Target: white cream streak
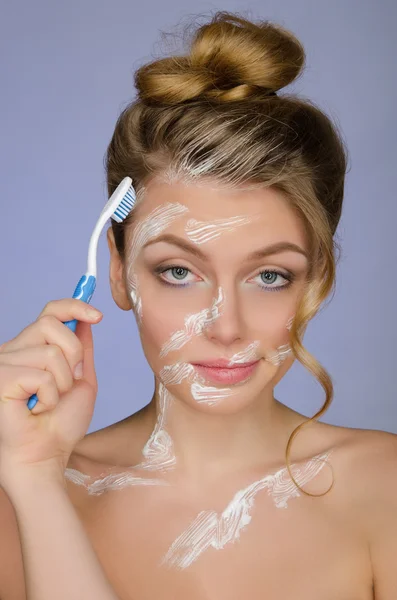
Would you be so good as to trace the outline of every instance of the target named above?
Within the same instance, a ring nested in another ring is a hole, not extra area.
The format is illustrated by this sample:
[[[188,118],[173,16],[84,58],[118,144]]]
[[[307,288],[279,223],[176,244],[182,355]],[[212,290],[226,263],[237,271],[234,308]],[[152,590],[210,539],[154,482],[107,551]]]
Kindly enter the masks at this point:
[[[277,347],[275,351],[270,351],[265,359],[276,366],[278,366],[292,354],[292,349],[289,343]],[[295,316],[295,314],[289,318],[285,327],[289,330],[291,329],[293,320]]]
[[[138,223],[134,231],[129,249],[129,260],[131,265],[134,263],[142,247],[152,238],[156,237],[176,219],[188,211],[187,207],[179,203],[171,203],[167,202],[153,210],[145,219]]]
[[[292,325],[295,315],[293,315],[287,322],[286,327],[289,331],[292,327]]]
[[[251,218],[247,216],[236,216],[226,219],[218,219],[211,222],[200,221],[193,219],[189,219],[186,225],[185,230],[188,237],[195,243],[200,244],[210,241],[218,237],[223,233],[226,233],[232,231],[237,227],[251,222]]]
[[[258,359],[257,352],[260,343],[259,341],[255,341],[250,344],[243,350],[235,354],[231,357],[229,363],[229,367],[235,364],[239,364],[256,360]]]
[[[200,512],[191,524],[173,543],[160,563],[181,569],[187,568],[198,559],[201,554],[211,547],[217,550],[224,548],[226,544],[233,543],[240,538],[240,533],[248,526],[252,518],[251,513],[257,493],[266,488],[269,496],[272,496],[275,506],[286,509],[288,500],[301,495],[289,475],[288,471],[286,467],[272,475],[268,475],[236,493],[231,501],[222,513],[210,510]],[[313,457],[302,469],[296,465],[291,465],[291,470],[295,479],[301,487],[312,480],[321,470],[333,450]]]
[[[196,401],[200,403],[205,403],[212,405],[226,398],[238,393],[238,389],[232,388],[219,388],[207,386],[203,384],[201,379],[197,377],[193,383],[192,382],[191,391],[193,396]],[[257,350],[259,346],[259,341],[254,341],[243,350],[233,355],[229,362],[229,366],[236,364],[240,364],[252,361],[258,358],[257,354]]]
[[[269,352],[265,360],[276,366],[278,366],[292,354],[292,350],[289,344],[279,346],[274,352]]]
[[[235,394],[237,390],[229,388],[218,388],[206,385],[199,380],[196,381],[191,384],[191,392],[194,399],[199,403],[204,403],[210,405],[216,404],[218,402]]]
[[[166,413],[172,398],[167,389],[160,382],[159,387],[159,411],[155,427],[149,439],[143,448],[142,453],[144,457],[143,461],[134,467],[136,469],[143,469],[152,471],[163,470],[167,470],[174,467],[176,463],[176,459],[174,453],[172,440],[168,433],[165,429]]]
[[[183,362],[179,362],[171,365],[166,365],[160,370],[159,376],[164,385],[171,385],[180,384],[184,379],[189,378],[194,376],[195,372],[193,365]]]
[[[144,219],[136,225],[128,251],[129,268],[127,274],[127,279],[130,289],[130,294],[136,310],[137,315],[139,322],[142,318],[142,305],[138,289],[138,285],[137,278],[133,271],[136,258],[144,245],[151,239],[156,237],[174,221],[182,215],[188,212],[188,208],[179,203],[165,203],[154,210]]]
[[[128,278],[130,289],[130,296],[132,300],[136,312],[136,316],[139,324],[142,320],[142,304],[141,299],[138,288],[138,283],[137,278],[135,274],[130,274]]]
[[[140,485],[144,486],[163,485],[168,485],[164,480],[158,479],[149,479],[135,475],[131,470],[163,471],[174,467],[176,460],[174,454],[172,441],[169,435],[165,429],[165,417],[166,411],[172,399],[171,395],[161,383],[159,389],[159,412],[156,425],[149,439],[142,450],[144,460],[137,465],[132,466],[123,471],[109,474],[96,479],[75,469],[69,468],[65,470],[65,477],[75,484],[83,486],[87,489],[89,495],[99,495],[108,490],[120,490],[132,486]]]
[[[184,319],[184,329],[174,332],[171,336],[168,342],[165,343],[161,349],[160,353],[160,357],[164,357],[170,352],[179,349],[187,343],[193,336],[201,334],[205,327],[211,324],[214,320],[218,318],[220,314],[220,309],[223,304],[224,297],[222,288],[218,288],[218,296],[213,302],[211,308],[206,308],[197,313],[189,315]]]
[[[230,388],[221,388],[206,386],[204,379],[200,377],[191,364],[182,362],[178,362],[171,365],[164,366],[160,372],[159,376],[164,385],[173,385],[181,383],[185,378],[191,381],[191,392],[193,397],[197,402],[202,403],[214,404],[221,400],[234,394],[237,390]],[[259,346],[259,341],[254,341],[243,350],[235,354],[230,358],[229,365],[240,364],[257,359],[257,350]]]
[[[236,390],[229,388],[218,388],[206,385],[204,379],[200,377],[191,364],[182,362],[171,365],[166,365],[160,372],[160,378],[164,385],[172,385],[179,384],[186,378],[191,384],[191,392],[194,399],[199,403],[204,403],[212,405],[236,393]]]
[[[73,483],[85,487],[89,495],[99,495],[109,490],[119,490],[127,487],[140,485],[141,486],[168,485],[164,480],[138,477],[127,471],[119,473],[113,473],[101,478],[95,479],[91,476],[71,468],[67,468],[64,473],[65,478],[69,480]]]

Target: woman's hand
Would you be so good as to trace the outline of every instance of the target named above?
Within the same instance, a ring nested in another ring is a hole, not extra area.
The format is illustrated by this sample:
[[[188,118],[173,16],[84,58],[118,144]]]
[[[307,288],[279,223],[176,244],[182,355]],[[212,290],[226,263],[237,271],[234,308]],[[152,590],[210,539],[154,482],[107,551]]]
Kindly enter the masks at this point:
[[[85,436],[92,418],[97,392],[97,380],[95,371],[91,325],[100,321],[102,314],[81,300],[73,299],[63,299],[49,302],[34,323],[29,325],[13,339],[0,346],[0,483],[5,489],[14,472],[39,469],[54,469],[62,476],[74,447]],[[31,411],[27,406],[27,401],[34,392],[38,395],[38,402]],[[77,319],[76,333],[72,332],[62,321]],[[74,373],[76,366],[83,361],[83,369],[81,379],[76,379]],[[94,310],[97,316],[89,314]]]

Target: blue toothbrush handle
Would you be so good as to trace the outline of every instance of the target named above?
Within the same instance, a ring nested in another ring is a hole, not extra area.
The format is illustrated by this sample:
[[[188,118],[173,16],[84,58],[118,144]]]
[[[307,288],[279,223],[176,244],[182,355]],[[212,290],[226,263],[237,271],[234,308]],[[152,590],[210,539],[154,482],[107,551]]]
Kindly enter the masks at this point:
[[[96,284],[96,277],[92,275],[88,275],[84,274],[80,279],[77,285],[72,297],[75,299],[79,299],[88,303],[89,303],[95,290]],[[28,408],[32,410],[37,403],[38,399],[37,394],[32,394],[27,403]],[[75,332],[77,324],[77,320],[73,319],[65,322],[63,322],[71,331]]]

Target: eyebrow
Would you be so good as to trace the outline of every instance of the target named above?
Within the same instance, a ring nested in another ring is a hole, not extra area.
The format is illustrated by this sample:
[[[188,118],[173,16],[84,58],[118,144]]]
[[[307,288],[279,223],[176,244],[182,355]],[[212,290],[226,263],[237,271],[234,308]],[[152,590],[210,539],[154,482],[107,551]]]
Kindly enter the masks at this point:
[[[287,251],[291,251],[304,255],[308,261],[309,259],[308,253],[301,247],[291,242],[285,241],[280,241],[252,252],[244,259],[247,261],[264,258],[268,256]],[[148,241],[143,247],[144,249],[151,245],[162,242],[168,243],[176,246],[204,261],[208,262],[208,256],[196,246],[181,238],[172,234],[163,234]]]

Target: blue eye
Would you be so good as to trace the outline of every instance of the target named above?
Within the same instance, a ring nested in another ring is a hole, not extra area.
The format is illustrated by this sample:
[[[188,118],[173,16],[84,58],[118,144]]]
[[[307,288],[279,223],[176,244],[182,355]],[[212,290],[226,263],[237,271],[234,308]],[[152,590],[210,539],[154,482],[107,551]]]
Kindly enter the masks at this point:
[[[261,278],[264,283],[274,283],[275,279],[277,279],[278,275],[276,272],[272,271],[264,271],[260,273]],[[270,278],[267,277],[270,275]],[[265,278],[266,276],[266,280]]]
[[[177,278],[176,279],[180,280],[184,279],[185,275],[189,272],[188,271],[186,268],[180,267],[172,267],[170,270],[173,276]]]
[[[185,280],[187,275],[192,272],[190,270],[184,267],[176,265],[177,266],[170,266],[164,269],[156,270],[159,276],[162,283],[176,287],[183,287],[188,285],[192,282],[189,280],[184,284],[173,283],[174,280],[181,281]],[[172,276],[173,280],[166,279],[162,276],[166,274],[167,272]]]
[[[277,271],[273,270],[264,270],[255,277],[261,277],[261,283],[259,284],[262,289],[266,291],[279,291],[290,286],[293,280],[292,273],[289,277]],[[281,277],[286,283],[276,286],[271,286],[276,281],[278,277]],[[268,285],[262,285],[262,283],[267,284]]]

